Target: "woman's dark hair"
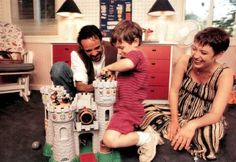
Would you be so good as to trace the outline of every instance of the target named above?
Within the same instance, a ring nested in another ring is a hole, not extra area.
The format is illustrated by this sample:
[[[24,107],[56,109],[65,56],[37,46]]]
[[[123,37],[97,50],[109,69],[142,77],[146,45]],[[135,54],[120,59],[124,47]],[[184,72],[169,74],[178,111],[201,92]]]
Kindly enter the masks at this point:
[[[207,45],[211,46],[213,50],[215,55],[219,54],[221,52],[226,51],[229,46],[230,41],[229,34],[224,31],[223,29],[215,27],[210,27],[206,28],[201,31],[200,31],[195,35],[194,40],[195,43],[198,43],[203,46]]]
[[[88,84],[91,84],[93,81],[95,77],[94,75],[94,71],[92,61],[88,55],[87,55],[83,49],[83,47],[81,43],[82,40],[87,39],[94,37],[100,39],[98,40],[102,41],[102,34],[98,28],[94,25],[87,25],[83,27],[82,27],[79,33],[78,32],[77,42],[80,46],[80,48],[78,50],[78,54],[81,59],[84,63],[87,70],[88,82]]]

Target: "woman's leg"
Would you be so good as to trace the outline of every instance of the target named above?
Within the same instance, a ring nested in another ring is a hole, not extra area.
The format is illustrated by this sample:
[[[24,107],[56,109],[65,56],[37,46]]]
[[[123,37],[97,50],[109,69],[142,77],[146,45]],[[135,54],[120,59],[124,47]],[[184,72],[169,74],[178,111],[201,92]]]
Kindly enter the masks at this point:
[[[220,141],[224,135],[224,131],[225,127],[223,122],[222,121],[205,127],[203,127],[197,130],[194,137],[192,141],[192,146],[190,150],[189,150],[192,155],[201,157],[202,158],[206,160],[207,159],[211,160],[216,159],[216,154],[219,150],[219,147]]]
[[[153,127],[157,132],[161,132],[164,137],[166,133],[167,135],[167,129],[170,119],[170,111],[169,107],[165,106],[161,107],[163,106],[154,105],[150,105],[145,108],[145,117],[144,115],[141,125],[140,123],[140,128],[143,130],[145,130],[149,125]]]

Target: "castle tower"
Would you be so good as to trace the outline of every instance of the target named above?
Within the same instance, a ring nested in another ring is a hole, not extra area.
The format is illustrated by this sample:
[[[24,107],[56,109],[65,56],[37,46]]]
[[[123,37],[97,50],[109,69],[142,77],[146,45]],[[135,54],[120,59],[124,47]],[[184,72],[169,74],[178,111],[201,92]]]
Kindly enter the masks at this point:
[[[50,101],[51,102],[50,96],[51,94],[59,89],[59,87],[51,86],[45,86],[41,88],[40,91],[42,95],[42,101],[44,105],[44,112],[45,120],[44,118],[45,134],[45,143],[43,151],[44,156],[51,157],[52,155],[52,148],[51,150],[53,143],[53,135],[54,137],[52,122],[48,117],[48,110],[47,105]]]
[[[69,162],[76,158],[75,152],[74,141],[74,136],[73,132],[74,124],[73,126],[74,117],[74,113],[75,109],[72,108],[70,102],[70,98],[68,94],[66,92],[63,87],[59,86],[55,87],[56,86],[47,86],[41,88],[42,98],[45,108],[45,120],[46,142],[46,146],[50,146],[50,148],[45,148],[44,153],[44,155],[49,156],[53,156],[50,158],[57,162],[62,161]],[[46,150],[46,149],[50,149],[51,150]]]
[[[75,157],[76,159],[74,140],[73,126],[74,116],[74,111],[75,110],[71,109],[70,104],[64,104],[54,107],[52,105],[51,108],[53,109],[49,109],[49,117],[52,121],[53,127],[54,136],[53,141],[53,159],[58,162],[64,161],[67,162],[71,162]]]
[[[95,91],[94,90],[95,97],[95,101],[97,105],[98,112],[99,124],[98,141],[101,142],[109,120],[110,120],[113,113],[113,104],[115,103],[116,99],[116,93],[117,81],[111,80],[113,81],[108,81],[97,79],[93,82],[93,84]],[[99,147],[99,152],[101,151]],[[100,146],[100,142],[99,144],[98,146]]]

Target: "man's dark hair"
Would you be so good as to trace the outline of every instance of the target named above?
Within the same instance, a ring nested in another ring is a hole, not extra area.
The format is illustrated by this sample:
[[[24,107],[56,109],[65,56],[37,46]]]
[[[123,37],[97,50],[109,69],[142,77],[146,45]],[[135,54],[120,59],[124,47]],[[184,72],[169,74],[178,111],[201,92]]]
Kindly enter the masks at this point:
[[[83,27],[82,27],[79,33],[78,32],[77,43],[81,45],[81,40],[86,39],[93,37],[100,38],[98,39],[102,40],[102,34],[100,30],[94,25],[87,25]]]

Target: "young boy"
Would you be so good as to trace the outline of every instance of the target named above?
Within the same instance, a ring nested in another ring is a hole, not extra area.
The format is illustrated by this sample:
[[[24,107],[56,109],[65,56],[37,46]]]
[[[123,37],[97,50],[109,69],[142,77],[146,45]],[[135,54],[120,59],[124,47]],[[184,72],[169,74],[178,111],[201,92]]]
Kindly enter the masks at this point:
[[[118,23],[114,29],[112,33],[111,40],[111,44],[115,46],[118,50],[118,52],[121,56],[120,60],[103,68],[100,74],[105,74],[114,72],[118,72],[117,80],[118,84],[117,92],[118,90],[117,100],[114,106],[114,113],[104,134],[103,142],[107,147],[112,148],[126,147],[134,145],[140,146],[139,150],[138,150],[140,154],[139,158],[140,162],[150,162],[154,158],[156,151],[156,146],[160,140],[157,133],[150,127],[143,132],[135,131],[135,127],[140,124],[144,115],[144,108],[142,102],[146,98],[147,86],[148,73],[147,72],[147,61],[143,53],[136,48],[141,44],[142,36],[142,29],[137,23],[130,21],[125,20]]]

